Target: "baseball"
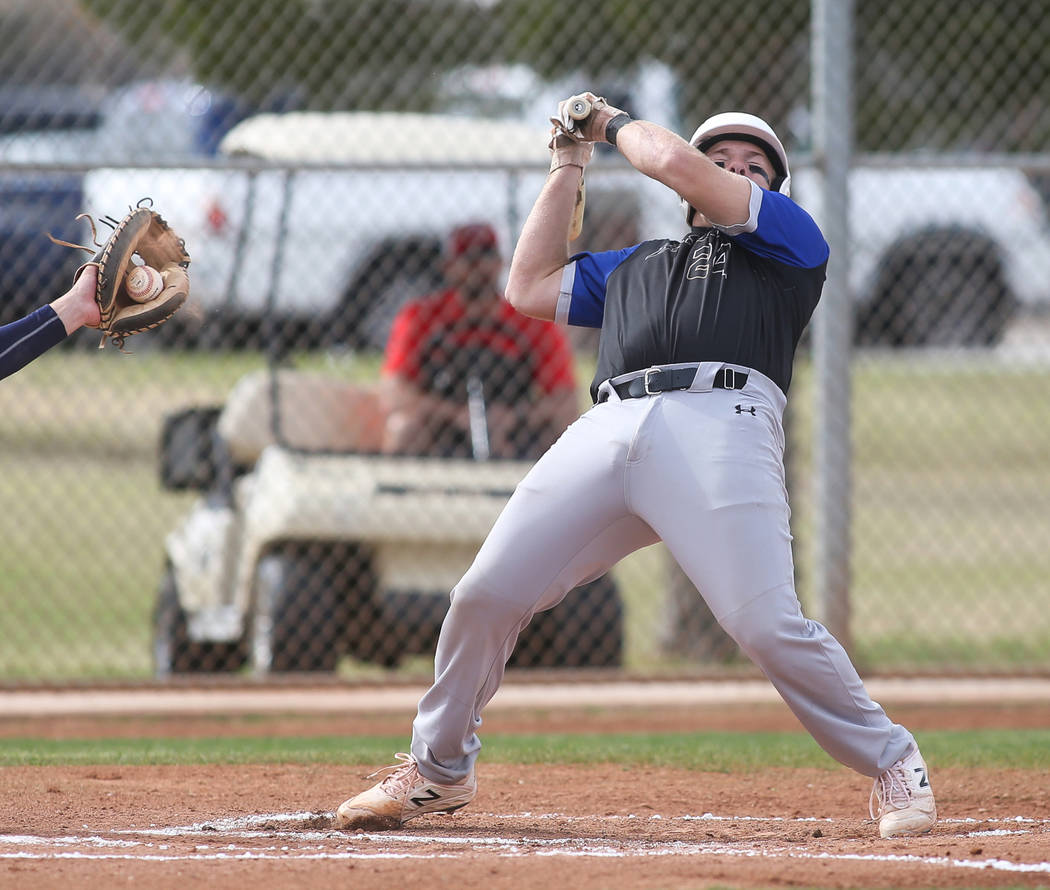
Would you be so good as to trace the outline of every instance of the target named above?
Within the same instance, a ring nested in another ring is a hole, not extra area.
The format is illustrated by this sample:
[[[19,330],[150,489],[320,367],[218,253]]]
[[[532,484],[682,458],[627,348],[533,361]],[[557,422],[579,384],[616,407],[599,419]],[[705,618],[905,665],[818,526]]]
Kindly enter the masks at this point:
[[[132,268],[127,274],[125,280],[125,286],[129,297],[136,302],[146,302],[154,298],[160,293],[164,286],[162,277],[158,271],[149,265],[139,265]]]

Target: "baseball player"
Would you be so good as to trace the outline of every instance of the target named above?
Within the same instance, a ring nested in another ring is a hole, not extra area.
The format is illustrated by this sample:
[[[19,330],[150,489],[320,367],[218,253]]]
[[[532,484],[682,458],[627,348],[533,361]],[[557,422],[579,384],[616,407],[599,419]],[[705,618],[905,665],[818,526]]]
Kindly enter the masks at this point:
[[[54,301],[39,308],[23,318],[0,327],[0,379],[10,376],[84,326],[97,327],[100,321],[100,310],[95,298],[97,266],[87,264],[70,289]]]
[[[875,780],[869,807],[883,837],[927,833],[937,818],[927,770],[913,737],[873,702],[844,650],[823,626],[804,617],[794,589],[782,422],[796,345],[820,297],[829,251],[818,226],[791,198],[787,152],[769,125],[748,113],[726,112],[704,121],[688,142],[656,124],[632,118],[589,93],[592,111],[582,122],[572,119],[576,97],[561,103],[552,140],[551,172],[522,230],[510,271],[507,298],[524,314],[601,329],[592,407],[564,433],[519,485],[453,596],[435,653],[435,682],[419,702],[410,750],[380,783],[339,806],[337,827],[392,827],[429,812],[453,811],[473,800],[482,709],[498,689],[517,635],[536,611],[552,608],[574,585],[605,571],[628,553],[662,539],[724,628],[768,677],[803,725],[832,757]],[[638,170],[680,195],[691,231],[679,240],[657,239],[619,250],[568,256],[566,234],[580,178],[596,142],[609,142]]]

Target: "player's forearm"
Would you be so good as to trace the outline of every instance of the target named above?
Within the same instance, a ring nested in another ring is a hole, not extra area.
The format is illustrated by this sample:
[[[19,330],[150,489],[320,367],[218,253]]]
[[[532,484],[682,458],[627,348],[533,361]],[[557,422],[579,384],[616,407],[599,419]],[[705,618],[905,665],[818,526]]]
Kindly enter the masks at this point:
[[[0,328],[0,380],[16,372],[62,341],[67,335],[60,318],[45,306],[22,318]]]
[[[680,136],[654,123],[643,120],[636,120],[620,128],[617,135],[617,149],[637,170],[669,187],[712,221],[724,225],[733,225],[747,219],[749,211],[750,186],[745,179],[721,169]]]
[[[402,427],[432,424],[465,428],[469,427],[469,417],[467,403],[446,399],[416,390],[411,392],[406,391],[406,387],[402,387],[393,393],[389,392],[384,407],[388,421]]]
[[[392,409],[386,414],[381,447],[383,452],[397,454],[423,454],[431,452],[434,446],[454,431],[469,431],[469,418],[467,405],[424,395],[412,404]]]
[[[511,263],[505,296],[514,308],[526,315],[549,320],[555,318],[562,271],[569,257],[567,235],[582,171],[580,167],[566,166],[553,171],[549,176],[523,227]]]
[[[70,334],[78,330],[82,327],[98,320],[98,307],[93,303],[87,304],[74,292],[70,291],[53,301],[50,305],[52,309],[62,322],[66,333]]]

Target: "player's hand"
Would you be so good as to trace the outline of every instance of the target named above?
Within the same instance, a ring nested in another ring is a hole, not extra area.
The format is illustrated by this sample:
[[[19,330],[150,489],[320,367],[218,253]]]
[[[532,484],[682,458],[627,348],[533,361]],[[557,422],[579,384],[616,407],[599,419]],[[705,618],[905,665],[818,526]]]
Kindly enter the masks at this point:
[[[591,159],[593,154],[593,143],[577,141],[568,136],[557,127],[553,127],[548,147],[551,153],[550,173],[563,166],[574,166],[584,169]]]
[[[557,116],[551,118],[552,124],[570,138],[579,142],[606,142],[606,128],[611,119],[625,112],[607,103],[605,99],[590,92],[585,92],[565,99],[559,103]],[[586,111],[586,116],[580,117],[582,111]]]
[[[76,307],[78,320],[83,326],[97,328],[100,323],[100,310],[96,300],[96,286],[98,274],[98,266],[93,263],[87,263],[83,267],[67,294],[71,304]]]

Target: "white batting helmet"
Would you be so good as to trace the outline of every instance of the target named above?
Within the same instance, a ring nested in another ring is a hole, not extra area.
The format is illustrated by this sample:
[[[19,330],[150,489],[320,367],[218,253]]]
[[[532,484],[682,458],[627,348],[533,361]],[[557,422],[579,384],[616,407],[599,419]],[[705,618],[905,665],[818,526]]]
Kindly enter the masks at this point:
[[[719,140],[730,138],[755,143],[767,153],[774,168],[775,175],[771,188],[785,195],[790,195],[790,173],[786,150],[770,125],[757,116],[742,112],[724,112],[713,116],[702,122],[690,138],[690,143],[704,153]],[[693,210],[683,199],[687,222],[691,221]]]
[[[775,172],[774,190],[786,195],[790,195],[790,174],[786,150],[770,125],[756,115],[740,112],[725,112],[713,116],[704,121],[696,130],[690,140],[691,144],[704,152],[717,141],[728,138],[733,138],[758,144],[769,156]]]

